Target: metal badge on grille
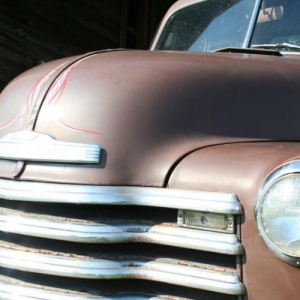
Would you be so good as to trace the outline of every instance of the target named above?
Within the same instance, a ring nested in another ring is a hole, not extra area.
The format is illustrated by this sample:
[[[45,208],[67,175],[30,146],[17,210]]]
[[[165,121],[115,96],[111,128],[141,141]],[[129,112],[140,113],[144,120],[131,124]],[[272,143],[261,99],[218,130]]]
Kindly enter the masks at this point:
[[[56,140],[51,136],[46,134],[30,131],[20,131],[18,132],[9,133],[0,139],[0,158],[4,159],[20,161],[37,161],[54,162],[77,163],[99,163],[100,161],[101,148],[97,145],[86,144],[60,141]]]

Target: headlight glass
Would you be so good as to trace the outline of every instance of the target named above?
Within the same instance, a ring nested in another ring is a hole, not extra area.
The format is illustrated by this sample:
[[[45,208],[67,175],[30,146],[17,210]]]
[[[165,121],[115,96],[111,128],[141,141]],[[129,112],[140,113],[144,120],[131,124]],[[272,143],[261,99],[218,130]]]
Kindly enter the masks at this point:
[[[272,181],[267,184],[260,197],[257,204],[256,213],[257,222],[260,233],[268,246],[277,256],[290,263],[295,265],[299,265],[300,249],[300,174],[287,174]]]

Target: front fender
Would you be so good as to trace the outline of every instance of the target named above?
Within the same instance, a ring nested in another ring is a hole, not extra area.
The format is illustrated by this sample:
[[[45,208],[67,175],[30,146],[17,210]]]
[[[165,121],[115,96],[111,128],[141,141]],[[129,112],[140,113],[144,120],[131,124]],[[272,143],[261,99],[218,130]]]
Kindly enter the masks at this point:
[[[298,269],[285,263],[275,256],[267,247],[260,236],[256,226],[254,211],[258,192],[265,179],[274,169],[290,160],[299,159],[300,151],[300,143],[293,143],[265,142],[263,143],[243,143],[223,145],[205,148],[192,153],[179,163],[172,173],[169,182],[170,188],[174,188],[234,193],[239,198],[244,210],[244,214],[238,226],[240,231],[240,238],[245,250],[245,255],[241,266],[243,279],[250,300],[261,299],[297,299],[300,292],[299,282],[300,278],[300,273]]]

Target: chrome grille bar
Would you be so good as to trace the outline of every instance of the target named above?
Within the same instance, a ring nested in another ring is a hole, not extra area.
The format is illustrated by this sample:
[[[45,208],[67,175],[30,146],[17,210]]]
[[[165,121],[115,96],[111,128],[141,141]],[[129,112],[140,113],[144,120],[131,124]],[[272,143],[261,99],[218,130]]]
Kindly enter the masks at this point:
[[[211,266],[205,266],[201,264],[193,262],[184,262],[184,265],[180,260],[170,259],[160,259],[148,260],[135,258],[134,260],[121,260],[117,261],[98,259],[93,257],[71,254],[61,253],[49,251],[38,250],[9,243],[1,242],[0,255],[0,264],[6,268],[11,268],[22,271],[34,272],[56,276],[62,276],[76,278],[101,279],[141,279],[167,283],[194,288],[235,295],[240,295],[245,293],[244,287],[234,269],[230,272],[227,270],[213,270]]]
[[[140,295],[136,280],[142,279],[144,283],[149,283],[148,292],[152,293],[152,286],[171,284],[175,287],[190,290],[194,296],[201,290],[235,296],[245,294],[245,288],[239,277],[235,268],[235,255],[243,255],[243,248],[236,235],[232,234],[179,227],[176,223],[176,209],[201,211],[231,215],[242,214],[242,207],[235,195],[226,193],[169,189],[162,188],[97,186],[15,181],[0,179],[0,231],[4,232],[0,241],[0,266],[11,272],[28,274],[58,279],[62,276],[69,280],[81,282],[99,282],[103,284],[109,281],[119,283],[123,279],[131,279],[133,282],[127,294],[109,296],[79,293],[63,284],[62,292],[47,286],[38,287],[33,284],[19,283],[15,280],[6,280],[0,274],[0,298],[15,299],[13,293],[17,293],[19,299],[79,299],[136,299],[140,300],[168,299],[184,300],[171,295],[161,296],[158,291],[154,296]],[[180,296],[187,295],[181,291]]]
[[[0,230],[6,232],[15,233],[28,236],[43,237],[49,239],[88,243],[117,243],[134,242],[153,243],[185,248],[226,254],[235,255],[243,254],[243,248],[235,234],[227,234],[198,230],[193,230],[179,227],[175,224],[161,224],[157,225],[141,224],[131,224],[129,223],[105,225],[89,221],[78,220],[60,217],[46,216],[15,211],[10,209],[0,208]]]
[[[37,202],[60,203],[88,204],[103,205],[134,205],[159,207],[194,210],[227,214],[242,214],[242,207],[235,195],[228,193],[183,190],[159,188],[129,187],[118,187],[96,186],[46,183],[12,181],[0,179],[0,198],[8,200],[33,201]]]
[[[48,300],[134,300],[188,300],[190,299],[179,297],[175,297],[170,295],[160,296],[131,295],[109,296],[99,296],[88,293],[75,292],[73,293],[68,290],[49,288],[45,288],[45,286],[34,285],[18,280],[13,280],[5,276],[0,276],[0,299],[13,300],[19,299],[26,300],[41,300],[39,299]]]

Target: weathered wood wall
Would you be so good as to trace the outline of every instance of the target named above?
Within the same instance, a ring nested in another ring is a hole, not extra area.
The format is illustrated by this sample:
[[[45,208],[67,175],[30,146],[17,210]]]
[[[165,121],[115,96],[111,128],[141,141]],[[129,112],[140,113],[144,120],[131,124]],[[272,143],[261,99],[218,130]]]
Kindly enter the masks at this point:
[[[152,36],[159,22],[158,17],[162,17],[166,10],[176,0],[44,0],[0,0],[0,92],[13,77],[42,62],[46,62],[58,58],[101,49],[124,47],[144,49],[148,47]]]

